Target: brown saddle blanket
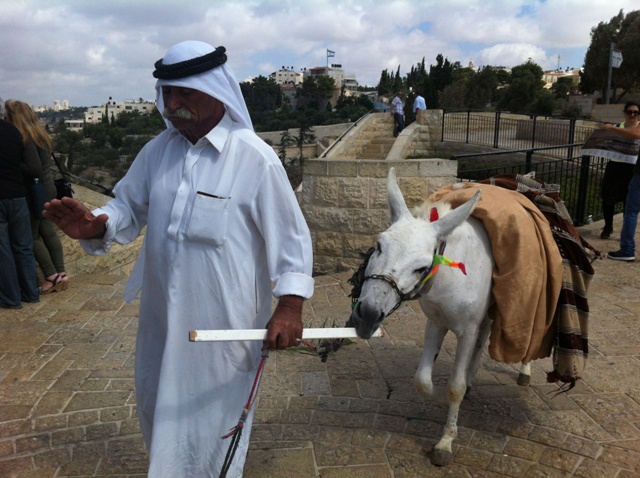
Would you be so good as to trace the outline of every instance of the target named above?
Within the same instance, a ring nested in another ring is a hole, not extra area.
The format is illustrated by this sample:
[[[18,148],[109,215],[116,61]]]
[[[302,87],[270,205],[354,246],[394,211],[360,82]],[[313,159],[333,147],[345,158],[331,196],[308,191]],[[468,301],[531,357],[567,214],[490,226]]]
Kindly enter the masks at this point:
[[[445,201],[451,203],[454,208],[469,200],[478,188],[483,193],[472,215],[482,222],[490,238],[495,264],[492,290],[495,301],[489,312],[493,321],[489,344],[489,353],[492,359],[506,363],[525,362],[553,355],[554,370],[547,375],[550,381],[560,380],[574,384],[584,367],[588,353],[588,314],[587,289],[593,274],[590,257],[599,254],[581,238],[573,225],[556,188],[549,188],[541,182],[518,175],[504,175],[476,183],[460,183],[444,187],[429,197],[429,201]]]

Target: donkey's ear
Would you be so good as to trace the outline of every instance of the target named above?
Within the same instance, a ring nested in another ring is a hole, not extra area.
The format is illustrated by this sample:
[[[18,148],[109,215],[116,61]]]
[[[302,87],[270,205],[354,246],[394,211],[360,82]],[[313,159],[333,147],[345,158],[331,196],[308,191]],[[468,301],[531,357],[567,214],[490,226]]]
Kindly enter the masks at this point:
[[[389,170],[387,184],[388,202],[391,215],[391,222],[394,223],[402,217],[405,216],[412,216],[407,206],[397,183],[395,172],[395,168],[391,167]]]
[[[467,202],[446,214],[437,221],[432,223],[440,240],[445,239],[454,229],[465,221],[473,211],[480,198],[481,191],[479,188],[472,198]]]

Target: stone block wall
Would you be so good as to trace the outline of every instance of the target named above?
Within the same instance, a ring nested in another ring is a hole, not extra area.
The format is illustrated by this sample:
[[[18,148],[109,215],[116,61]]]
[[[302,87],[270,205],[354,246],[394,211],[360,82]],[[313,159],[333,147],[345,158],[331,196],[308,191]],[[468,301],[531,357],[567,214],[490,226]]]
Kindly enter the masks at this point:
[[[322,138],[329,137],[335,138],[339,136],[350,127],[352,123],[348,122],[349,123],[343,123],[331,125],[315,126],[312,127],[313,133],[318,141],[322,139]],[[280,143],[282,134],[284,130],[280,131],[262,132],[256,133],[259,137],[266,141],[268,140],[273,145],[277,145]],[[292,128],[287,130],[291,136],[297,136],[299,132],[299,128]]]
[[[375,245],[377,235],[390,225],[387,202],[386,185],[389,168],[395,167],[400,187],[410,208],[420,205],[426,197],[446,184],[456,182],[457,162],[446,159],[420,159],[395,161],[310,159],[305,162],[302,193],[300,199],[302,209],[312,234],[314,254],[314,273],[318,274],[348,271],[355,271],[362,261],[360,254]]]

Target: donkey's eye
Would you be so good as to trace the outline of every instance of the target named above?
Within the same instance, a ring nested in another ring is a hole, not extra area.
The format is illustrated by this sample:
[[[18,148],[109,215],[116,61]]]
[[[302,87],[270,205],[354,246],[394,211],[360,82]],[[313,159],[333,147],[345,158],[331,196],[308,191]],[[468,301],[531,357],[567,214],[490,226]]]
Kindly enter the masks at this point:
[[[380,254],[382,253],[382,250],[381,245],[379,241],[377,241],[375,250]]]
[[[415,273],[419,275],[422,275],[424,273],[428,270],[428,267],[422,267],[414,270],[414,274]]]

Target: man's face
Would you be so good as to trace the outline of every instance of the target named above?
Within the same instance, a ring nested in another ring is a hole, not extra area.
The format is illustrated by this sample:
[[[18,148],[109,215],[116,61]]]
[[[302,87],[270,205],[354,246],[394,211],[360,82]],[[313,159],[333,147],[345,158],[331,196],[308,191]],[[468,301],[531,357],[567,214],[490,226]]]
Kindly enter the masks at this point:
[[[168,85],[162,87],[162,94],[164,106],[163,116],[171,122],[175,128],[181,131],[192,143],[196,142],[217,125],[224,115],[224,106],[222,102],[204,93],[194,89]]]

